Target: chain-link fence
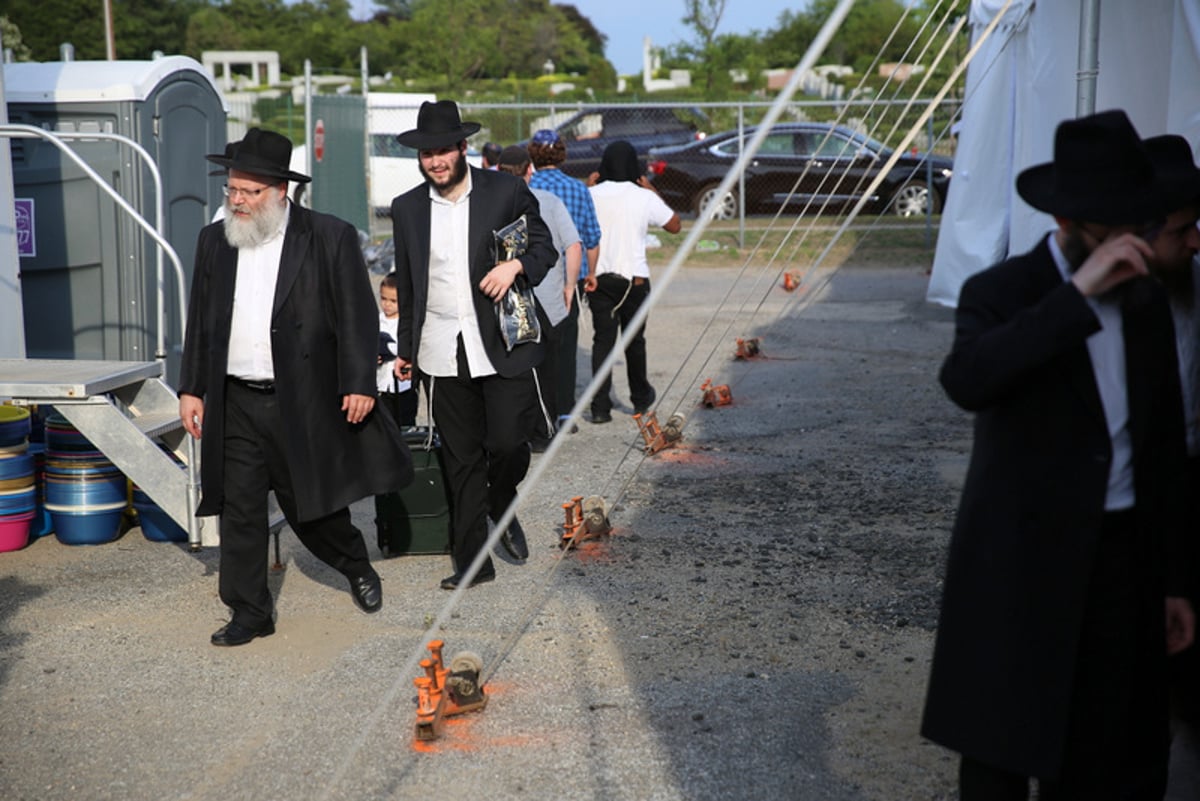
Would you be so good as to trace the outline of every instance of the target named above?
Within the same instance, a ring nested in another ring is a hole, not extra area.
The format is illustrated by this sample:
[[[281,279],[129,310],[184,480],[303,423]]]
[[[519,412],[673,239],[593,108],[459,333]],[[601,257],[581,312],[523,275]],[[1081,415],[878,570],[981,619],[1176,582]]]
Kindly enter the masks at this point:
[[[789,104],[736,185],[736,190],[716,199],[711,192],[734,164],[770,102],[583,104],[461,103],[462,118],[481,123],[482,129],[469,140],[474,164],[484,143],[523,144],[539,129],[555,129],[566,146],[567,158],[560,169],[583,180],[598,169],[605,146],[617,139],[634,145],[652,182],[669,204],[686,216],[706,208],[717,218],[732,219],[782,210],[790,214],[833,213],[846,210],[873,182],[877,184],[864,206],[865,212],[932,217],[940,212],[951,177],[955,125],[961,104],[948,100],[937,106],[893,167],[884,170],[892,151],[920,121],[929,101],[797,101]],[[390,199],[421,182],[415,152],[396,141],[396,134],[415,127],[419,105],[433,95],[368,94],[366,152],[370,208],[374,210],[373,235],[385,233]],[[303,107],[286,95],[274,101],[260,100],[248,109],[235,109],[239,125],[262,124],[286,134],[302,146],[309,138],[303,130]]]

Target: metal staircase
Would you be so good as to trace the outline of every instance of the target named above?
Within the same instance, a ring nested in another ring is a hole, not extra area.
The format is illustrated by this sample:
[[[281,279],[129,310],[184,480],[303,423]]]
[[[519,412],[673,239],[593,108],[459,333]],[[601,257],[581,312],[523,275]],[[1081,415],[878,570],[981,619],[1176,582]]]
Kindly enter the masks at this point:
[[[0,359],[0,396],[21,404],[51,405],[180,526],[188,532],[189,545],[196,550],[202,545],[199,526],[195,513],[199,489],[198,450],[179,419],[177,394],[161,379],[163,366],[160,362],[137,362],[25,359]]]

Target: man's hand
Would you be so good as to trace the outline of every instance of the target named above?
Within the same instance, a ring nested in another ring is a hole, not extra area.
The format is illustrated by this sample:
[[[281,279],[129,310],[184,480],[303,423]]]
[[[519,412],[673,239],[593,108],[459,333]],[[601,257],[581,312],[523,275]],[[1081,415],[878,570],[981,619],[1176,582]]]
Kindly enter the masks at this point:
[[[1126,233],[1116,236],[1111,236],[1096,246],[1070,278],[1084,296],[1095,297],[1103,294],[1120,284],[1136,276],[1149,274],[1145,259],[1153,255],[1153,250],[1144,240],[1132,233]]]
[[[564,287],[564,300],[566,309],[568,314],[570,313],[575,296],[575,284],[570,284]]]
[[[1168,655],[1176,654],[1186,649],[1192,645],[1195,633],[1195,616],[1190,603],[1186,598],[1176,597],[1167,597],[1166,602],[1166,645]]]
[[[594,292],[598,286],[597,276],[593,273],[590,273],[584,280],[584,286],[585,292],[590,293]]]
[[[375,397],[356,394],[348,394],[343,397],[342,410],[347,413],[346,418],[349,423],[354,424],[360,423],[371,411],[375,404]]]
[[[185,431],[198,441],[201,437],[204,413],[204,403],[202,399],[196,396],[187,394],[179,394],[179,412]]]
[[[394,361],[394,367],[393,372],[396,378],[402,381],[409,381],[412,377],[412,363],[409,361],[398,356]]]
[[[502,299],[515,280],[516,276],[523,271],[523,266],[519,260],[514,259],[509,261],[499,263],[489,271],[481,281],[478,288],[494,301],[498,301]]]

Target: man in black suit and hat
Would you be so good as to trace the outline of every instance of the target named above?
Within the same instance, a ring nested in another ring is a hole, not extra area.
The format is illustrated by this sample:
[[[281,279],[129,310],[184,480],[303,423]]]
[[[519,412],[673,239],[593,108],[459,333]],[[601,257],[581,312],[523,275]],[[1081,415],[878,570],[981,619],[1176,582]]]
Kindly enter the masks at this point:
[[[514,498],[530,462],[530,444],[538,402],[533,368],[543,360],[542,342],[528,342],[506,349],[494,306],[521,275],[533,286],[540,282],[558,258],[536,200],[523,181],[506,173],[468,167],[465,140],[481,128],[478,123],[462,121],[454,101],[424,102],[418,112],[417,128],[398,135],[399,142],[418,151],[419,168],[426,182],[393,199],[392,214],[396,252],[395,267],[400,314],[396,366],[398,376],[414,367],[427,382],[433,418],[441,437],[444,473],[451,502],[453,574],[440,583],[445,590],[459,587],[487,539],[487,520],[499,521]],[[494,232],[525,216],[529,241],[525,252],[512,260],[496,253]],[[500,537],[512,557],[523,560],[529,554],[523,531],[515,517]],[[494,579],[494,566],[489,555],[469,583],[473,585]]]
[[[185,429],[202,442],[200,515],[221,515],[219,596],[232,610],[232,620],[211,636],[213,645],[234,647],[274,633],[273,604],[268,585],[268,492],[272,490],[289,524],[308,550],[347,578],[354,601],[365,612],[376,612],[382,605],[380,578],[370,563],[363,536],[352,524],[348,505],[357,499],[398,489],[412,480],[411,461],[398,429],[387,414],[375,414],[377,322],[374,300],[355,229],[340,219],[299,207],[287,199],[287,181],[308,182],[309,177],[288,170],[292,143],[280,134],[252,127],[234,149],[205,158],[227,169],[225,219],[202,229],[197,247],[179,387],[180,413]]]
[[[1034,776],[1042,799],[1162,799],[1167,743],[1166,656],[1190,644],[1194,620],[1181,583],[1183,422],[1174,337],[1164,290],[1146,271],[1151,249],[1144,240],[1178,199],[1157,177],[1142,142],[1123,112],[1113,111],[1064,122],[1057,128],[1053,162],[1026,169],[1017,179],[1017,192],[1032,206],[1053,215],[1058,227],[1032,250],[971,277],[960,291],[954,344],[940,371],[942,386],[958,405],[975,413],[975,443],[952,536],[922,734],[961,753],[960,788],[962,801],[1027,798]]]

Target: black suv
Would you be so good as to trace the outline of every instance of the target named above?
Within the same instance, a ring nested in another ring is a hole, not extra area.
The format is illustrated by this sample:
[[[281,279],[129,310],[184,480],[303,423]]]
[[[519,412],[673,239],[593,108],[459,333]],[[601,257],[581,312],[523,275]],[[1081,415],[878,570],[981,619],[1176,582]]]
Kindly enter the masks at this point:
[[[644,162],[650,148],[685,144],[705,137],[702,127],[709,123],[707,116],[697,108],[650,107],[641,106],[608,106],[582,109],[555,128],[566,147],[567,159],[559,168],[571,176],[583,179],[598,170],[603,151],[612,141],[623,140],[630,142]],[[527,140],[518,144],[527,145]]]

